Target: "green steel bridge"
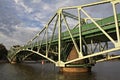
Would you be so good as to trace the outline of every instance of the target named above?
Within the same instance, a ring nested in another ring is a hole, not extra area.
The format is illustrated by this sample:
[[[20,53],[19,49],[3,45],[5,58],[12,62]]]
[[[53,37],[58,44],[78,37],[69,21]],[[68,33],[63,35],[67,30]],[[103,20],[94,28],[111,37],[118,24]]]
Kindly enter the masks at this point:
[[[77,6],[68,7],[60,8],[48,22],[39,33],[34,36],[34,38],[27,42],[25,45],[21,46],[15,46],[10,49],[9,53],[8,58],[10,62],[21,62],[23,61],[30,56],[34,54],[35,54],[39,55],[45,59],[46,59],[53,63],[57,66],[59,67],[76,66],[88,67],[91,66],[97,62],[99,62],[113,59],[120,58],[120,55],[117,55],[113,52],[111,57],[111,52],[118,51],[120,50],[120,13],[117,12],[117,10],[116,6],[120,4],[120,0],[105,0],[99,2]],[[102,19],[103,18],[95,18],[91,16],[87,10],[91,7],[95,7],[99,5],[101,5],[100,6],[108,4],[112,6],[111,7],[113,13],[112,15]]]

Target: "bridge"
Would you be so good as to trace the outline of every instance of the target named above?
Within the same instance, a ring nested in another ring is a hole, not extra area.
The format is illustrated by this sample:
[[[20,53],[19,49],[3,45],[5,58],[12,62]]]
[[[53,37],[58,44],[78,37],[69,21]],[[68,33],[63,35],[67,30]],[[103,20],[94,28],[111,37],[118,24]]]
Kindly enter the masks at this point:
[[[120,23],[120,13],[117,12],[117,10],[116,6],[120,4],[120,0],[105,0],[99,2],[77,6],[68,7],[60,8],[48,22],[39,33],[35,35],[32,39],[22,46],[15,46],[10,49],[9,53],[8,58],[10,62],[21,62],[23,61],[30,56],[34,54],[40,55],[40,56],[49,61],[55,64],[56,66],[65,68],[66,67],[78,67],[89,68],[93,66],[96,62],[99,62],[113,59],[120,58],[120,55],[116,55],[115,51],[119,51],[120,49]],[[107,4],[111,5],[111,7],[113,14],[110,16],[105,17],[107,18],[96,18],[91,16],[87,10],[88,8],[105,5]],[[112,55],[114,55],[115,56],[111,56],[111,51],[112,53],[113,51]]]

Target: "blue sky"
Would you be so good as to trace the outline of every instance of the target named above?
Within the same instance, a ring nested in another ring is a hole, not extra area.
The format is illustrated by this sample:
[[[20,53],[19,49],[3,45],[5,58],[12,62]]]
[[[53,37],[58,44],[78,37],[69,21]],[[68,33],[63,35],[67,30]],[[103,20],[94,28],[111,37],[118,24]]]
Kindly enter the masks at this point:
[[[28,40],[32,38],[35,34],[41,30],[41,29],[50,18],[57,10],[58,8],[68,6],[73,6],[80,5],[93,2],[99,1],[101,0],[0,0],[0,43],[2,43],[9,49],[11,46],[20,44],[21,45],[25,44]],[[108,14],[109,11],[105,13]]]

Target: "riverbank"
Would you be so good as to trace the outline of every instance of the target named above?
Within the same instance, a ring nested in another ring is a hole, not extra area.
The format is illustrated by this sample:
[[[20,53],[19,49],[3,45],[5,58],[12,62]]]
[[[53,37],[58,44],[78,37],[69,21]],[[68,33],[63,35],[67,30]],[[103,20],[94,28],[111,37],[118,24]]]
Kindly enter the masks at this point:
[[[0,60],[0,63],[9,63],[9,61],[5,60]]]

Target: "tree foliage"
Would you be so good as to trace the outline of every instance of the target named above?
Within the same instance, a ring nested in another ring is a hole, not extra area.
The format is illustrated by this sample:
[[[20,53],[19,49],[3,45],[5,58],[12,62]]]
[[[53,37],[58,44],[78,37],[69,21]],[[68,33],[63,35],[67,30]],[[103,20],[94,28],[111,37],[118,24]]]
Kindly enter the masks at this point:
[[[4,45],[2,44],[0,44],[0,60],[7,60],[7,57],[8,51]]]

